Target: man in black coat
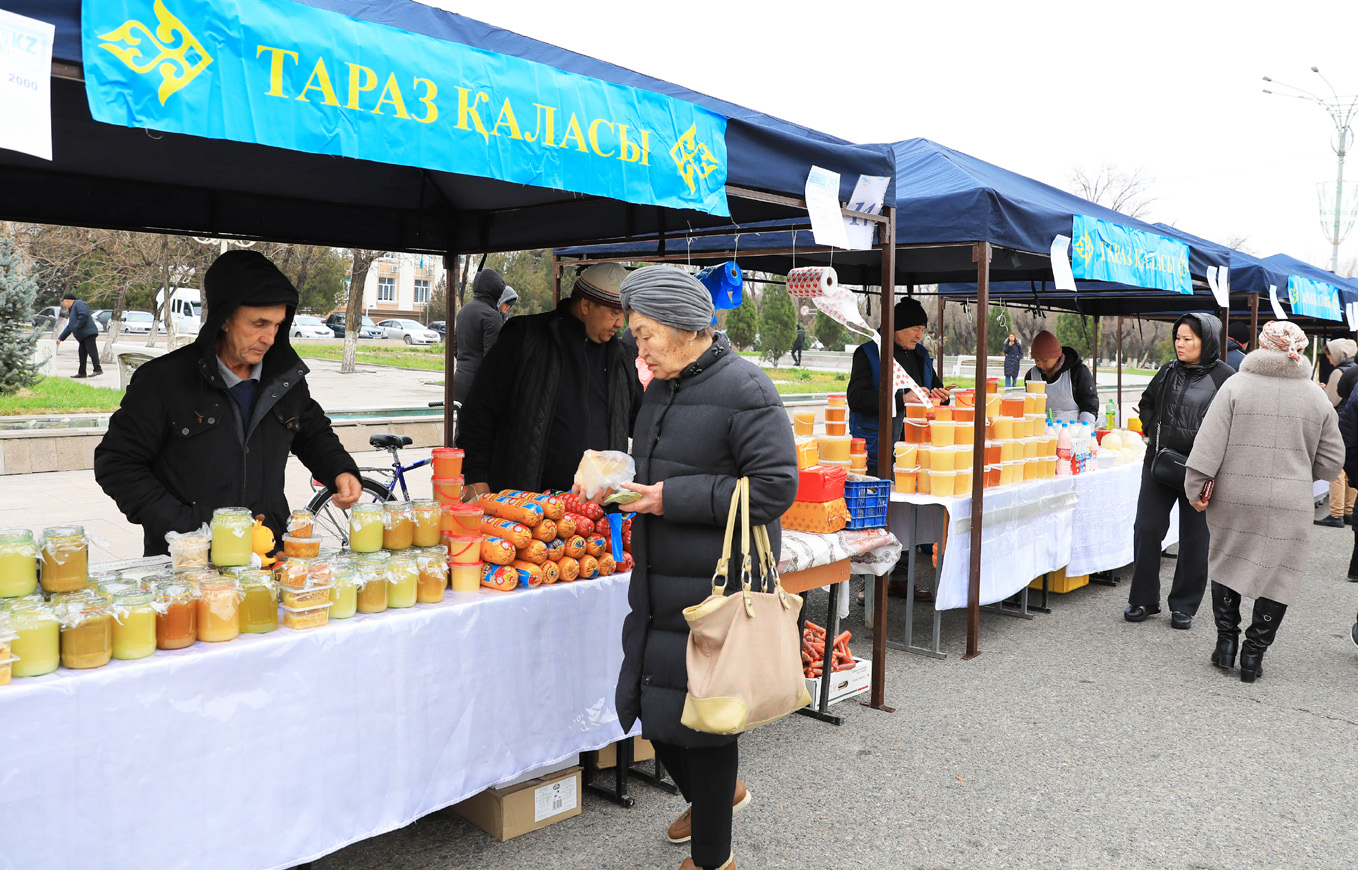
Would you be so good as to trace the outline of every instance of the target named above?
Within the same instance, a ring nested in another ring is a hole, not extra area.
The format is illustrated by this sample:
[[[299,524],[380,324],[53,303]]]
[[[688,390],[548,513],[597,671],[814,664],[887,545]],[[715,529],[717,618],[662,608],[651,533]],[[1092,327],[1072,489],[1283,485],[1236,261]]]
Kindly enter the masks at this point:
[[[503,277],[495,270],[485,269],[478,272],[473,282],[473,297],[458,314],[455,325],[456,356],[454,378],[454,400],[464,404],[468,401],[474,381],[484,359],[496,342],[506,319],[501,309],[501,298],[506,288]]]
[[[618,264],[600,264],[584,270],[575,282],[572,295],[552,311],[509,319],[484,363],[460,415],[457,445],[465,450],[463,470],[468,492],[478,494],[512,488],[530,491],[569,490],[585,449],[626,451],[642,393],[635,369],[635,349],[628,350],[616,337],[623,323],[619,286],[627,271]]]
[[[289,512],[282,485],[289,452],[298,455],[314,477],[337,490],[332,504],[347,509],[362,495],[357,466],[340,443],[320,405],[311,398],[304,379],[308,369],[287,341],[299,294],[288,279],[260,252],[237,250],[221,254],[203,279],[209,315],[194,343],[140,366],[95,453],[95,478],[130,521],[143,526],[145,555],[167,553],[166,532],[188,532],[209,521],[216,508],[242,506],[260,515],[280,541]]]
[[[802,353],[805,347],[806,333],[802,324],[798,323],[796,333],[791,350],[794,365],[801,366],[802,362]]]
[[[79,379],[89,377],[87,373],[87,359],[92,364],[94,376],[102,375],[103,371],[98,357],[97,344],[98,329],[87,304],[70,293],[66,293],[61,303],[68,311],[68,322],[66,328],[56,340],[58,345],[69,336],[74,335],[78,343],[78,373],[72,377]]]

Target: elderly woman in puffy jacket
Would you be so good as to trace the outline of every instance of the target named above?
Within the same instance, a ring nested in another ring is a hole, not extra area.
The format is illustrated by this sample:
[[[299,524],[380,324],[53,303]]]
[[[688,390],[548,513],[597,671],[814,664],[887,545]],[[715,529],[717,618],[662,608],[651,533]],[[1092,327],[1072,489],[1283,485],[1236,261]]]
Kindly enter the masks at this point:
[[[1134,529],[1134,568],[1125,620],[1138,623],[1160,612],[1160,572],[1162,543],[1169,528],[1169,515],[1174,503],[1179,502],[1179,553],[1173,583],[1168,596],[1172,628],[1189,629],[1207,588],[1209,530],[1202,514],[1192,509],[1181,485],[1171,486],[1155,478],[1151,467],[1157,451],[1168,448],[1189,455],[1199,428],[1219,388],[1235,371],[1220,359],[1221,321],[1209,313],[1190,313],[1179,318],[1172,326],[1176,359],[1162,366],[1144,392],[1138,408],[1143,430],[1150,442],[1144,466]]]

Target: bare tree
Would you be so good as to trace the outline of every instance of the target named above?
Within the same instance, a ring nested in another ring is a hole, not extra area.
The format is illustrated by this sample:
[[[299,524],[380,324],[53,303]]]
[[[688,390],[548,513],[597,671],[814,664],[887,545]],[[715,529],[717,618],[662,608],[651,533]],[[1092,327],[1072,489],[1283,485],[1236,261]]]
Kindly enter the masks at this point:
[[[362,313],[364,290],[369,269],[373,263],[386,252],[363,249],[349,249],[352,260],[350,285],[346,314],[346,321],[341,370],[342,373],[353,373],[356,369],[356,352],[358,337],[362,324]]]
[[[1156,180],[1141,167],[1127,172],[1113,164],[1104,164],[1092,175],[1082,167],[1073,168],[1070,179],[1075,192],[1086,199],[1140,220],[1148,220],[1149,208],[1157,199],[1148,193]]]

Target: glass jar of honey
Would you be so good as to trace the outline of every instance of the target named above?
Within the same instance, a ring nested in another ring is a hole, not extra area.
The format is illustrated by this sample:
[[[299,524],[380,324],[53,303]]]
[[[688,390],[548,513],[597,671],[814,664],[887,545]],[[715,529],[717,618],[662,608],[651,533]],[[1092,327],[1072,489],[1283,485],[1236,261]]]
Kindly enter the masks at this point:
[[[356,553],[370,553],[380,551],[383,546],[384,532],[383,505],[379,503],[354,504],[349,513],[349,548]]]
[[[293,509],[287,522],[287,533],[297,538],[309,538],[313,536],[314,518],[313,512],[305,508]]]
[[[11,656],[19,660],[12,663],[12,675],[16,677],[31,677],[53,673],[60,666],[60,623],[54,608],[40,597],[27,597],[11,601],[8,610],[10,628],[15,636],[10,643]]]
[[[197,582],[181,578],[171,577],[152,583],[153,600],[152,605],[156,613],[156,643],[158,648],[164,650],[182,649],[192,645],[197,640]]]
[[[418,598],[419,568],[415,555],[408,552],[401,552],[391,555],[386,574],[388,587],[387,598],[388,607],[393,609],[414,607]]]
[[[56,608],[61,621],[60,636],[61,665],[69,669],[90,669],[105,666],[112,658],[114,619],[110,603],[98,594],[86,593],[69,596]]]
[[[382,548],[391,551],[404,550],[412,546],[413,540],[414,521],[411,512],[410,502],[394,501],[383,504],[383,518],[384,530]]]
[[[237,578],[241,593],[241,603],[239,608],[238,621],[240,633],[268,633],[278,628],[278,591],[271,571],[264,569],[238,573]]]
[[[359,560],[355,576],[358,586],[356,608],[358,613],[379,613],[388,609],[388,596],[387,569],[390,558],[386,553],[377,552],[366,555]]]
[[[448,581],[448,558],[447,549],[440,547],[417,548],[415,556],[419,572],[417,599],[418,603],[437,603],[443,601]]]
[[[200,580],[197,604],[197,635],[199,640],[210,642],[221,642],[233,640],[239,635],[239,615],[241,600],[240,589],[236,577],[217,577]]]
[[[138,589],[129,589],[115,594],[112,601],[112,611],[114,616],[112,657],[119,660],[132,660],[144,658],[153,654],[157,648],[156,613],[153,607],[153,594],[149,591]]]
[[[27,529],[0,529],[0,598],[13,598],[30,595],[37,589],[37,560],[39,550],[31,531]]]
[[[76,525],[46,528],[42,533],[41,556],[41,582],[43,590],[48,593],[75,591],[85,586],[88,579],[88,543],[83,527]]]
[[[411,511],[414,524],[412,538],[412,547],[434,547],[439,543],[441,531],[442,517],[442,506],[437,501],[429,499],[411,501]]]
[[[253,521],[249,509],[244,507],[222,507],[214,510],[211,525],[211,563],[218,568],[250,565],[252,553],[252,531]]]
[[[357,598],[358,592],[357,569],[352,564],[333,567],[333,585],[329,592],[330,606],[329,617],[335,619],[346,619],[354,616],[357,611]]]

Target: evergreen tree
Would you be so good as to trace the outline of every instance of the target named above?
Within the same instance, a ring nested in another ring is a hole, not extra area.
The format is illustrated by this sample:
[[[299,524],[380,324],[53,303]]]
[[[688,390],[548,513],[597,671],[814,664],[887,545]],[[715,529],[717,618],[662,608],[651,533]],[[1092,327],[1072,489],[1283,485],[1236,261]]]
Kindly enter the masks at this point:
[[[1057,316],[1054,333],[1061,345],[1071,347],[1087,361],[1092,357],[1093,337],[1093,324],[1092,319],[1084,315],[1073,313],[1064,313]]]
[[[827,351],[834,351],[841,350],[848,340],[848,332],[843,325],[823,312],[818,311],[813,322],[812,329],[815,338],[819,340]]]
[[[790,350],[796,334],[796,308],[792,297],[788,291],[782,287],[770,286],[766,291],[759,310],[759,339],[761,358],[770,362],[776,366],[780,358]]]
[[[725,333],[737,351],[753,346],[760,327],[758,307],[753,293],[747,287],[740,306],[726,312],[725,323]]]
[[[36,284],[25,274],[12,238],[0,235],[0,395],[8,395],[36,384],[41,379],[34,361],[36,334],[30,323],[37,289]]]

